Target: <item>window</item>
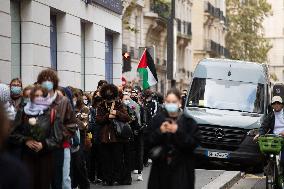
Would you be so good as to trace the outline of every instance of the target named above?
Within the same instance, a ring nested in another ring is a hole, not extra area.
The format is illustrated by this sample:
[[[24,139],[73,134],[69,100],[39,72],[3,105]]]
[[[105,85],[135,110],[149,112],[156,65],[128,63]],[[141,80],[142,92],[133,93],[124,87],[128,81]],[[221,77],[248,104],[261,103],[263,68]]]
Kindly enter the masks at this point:
[[[51,15],[50,18],[50,53],[51,67],[53,70],[57,70],[57,32],[56,19],[56,15]]]
[[[193,80],[188,99],[188,106],[201,107],[213,109],[231,110],[235,111],[248,112],[263,113],[264,111],[263,103],[265,99],[264,98],[264,84],[259,84],[243,82],[226,80],[209,79],[201,78],[194,78]]]
[[[105,78],[109,83],[113,83],[113,35],[109,33],[106,33],[105,40]]]
[[[85,23],[81,23],[81,89],[85,91],[85,66],[86,68],[85,63],[85,45],[86,47],[85,42],[85,25],[86,27]]]
[[[20,78],[21,76],[21,18],[20,5],[20,1],[12,0],[10,5],[11,19],[11,77],[14,78]]]

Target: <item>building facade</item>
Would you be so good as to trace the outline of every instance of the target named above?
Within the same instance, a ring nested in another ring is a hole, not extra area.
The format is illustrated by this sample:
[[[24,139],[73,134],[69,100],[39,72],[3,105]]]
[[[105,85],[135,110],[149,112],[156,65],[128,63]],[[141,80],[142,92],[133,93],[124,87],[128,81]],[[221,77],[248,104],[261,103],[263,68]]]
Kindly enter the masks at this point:
[[[273,79],[278,82],[284,82],[284,24],[283,20],[284,16],[284,5],[283,1],[281,1],[267,0],[267,2],[271,4],[273,14],[265,18],[265,19],[263,24],[265,37],[269,40],[273,48],[269,51],[268,56],[268,62],[270,69],[271,74],[274,76]]]
[[[226,7],[225,0],[193,0],[192,15],[192,37],[193,55],[193,59],[192,70],[194,70],[199,61],[205,58],[212,57],[216,57],[220,58],[228,56],[228,52],[225,47],[225,38],[227,25],[226,12]]]
[[[122,50],[122,5],[120,0],[111,0],[107,1],[99,0],[25,0],[0,0],[0,80],[5,83],[9,83],[12,78],[18,77],[22,78],[24,85],[35,83],[38,74],[42,69],[51,68],[57,71],[60,79],[60,85],[65,86],[70,85],[88,91],[95,90],[99,80],[104,79],[116,84],[121,84],[122,62],[121,54]]]
[[[171,87],[171,83],[167,78],[167,25],[170,17],[171,5],[171,1],[153,0],[130,1],[125,4],[123,23],[123,51],[129,52],[131,59],[131,65],[124,71],[123,75],[129,81],[134,81],[139,84],[138,80],[139,77],[136,71],[137,65],[141,56],[141,53],[145,47],[149,48],[154,60],[156,66],[159,82],[153,89],[163,93]],[[173,68],[176,87],[182,89],[187,88],[190,82],[190,70],[192,62],[191,39],[192,32],[191,31],[191,14],[192,0],[175,0],[176,13],[174,23],[174,66]]]

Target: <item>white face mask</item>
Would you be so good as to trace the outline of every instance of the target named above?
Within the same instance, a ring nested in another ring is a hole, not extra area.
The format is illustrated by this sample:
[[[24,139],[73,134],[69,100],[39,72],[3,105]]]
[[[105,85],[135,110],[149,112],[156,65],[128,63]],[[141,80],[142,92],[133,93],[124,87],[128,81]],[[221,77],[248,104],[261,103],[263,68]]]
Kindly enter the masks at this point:
[[[88,105],[88,100],[83,100],[83,103],[86,105]]]

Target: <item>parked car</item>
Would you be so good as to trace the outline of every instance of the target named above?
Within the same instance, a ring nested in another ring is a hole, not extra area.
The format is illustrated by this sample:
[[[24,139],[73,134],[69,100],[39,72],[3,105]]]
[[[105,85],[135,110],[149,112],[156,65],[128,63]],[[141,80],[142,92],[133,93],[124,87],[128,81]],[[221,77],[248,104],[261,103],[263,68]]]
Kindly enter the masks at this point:
[[[268,68],[265,64],[223,59],[203,59],[197,66],[193,75],[193,79],[190,87],[185,109],[185,113],[194,118],[198,123],[201,134],[201,145],[195,152],[197,156],[204,158],[210,161],[220,161],[239,164],[251,167],[258,165],[262,165],[263,161],[263,157],[260,152],[258,145],[253,139],[261,125],[262,120],[267,113],[270,102],[270,83],[268,73]]]

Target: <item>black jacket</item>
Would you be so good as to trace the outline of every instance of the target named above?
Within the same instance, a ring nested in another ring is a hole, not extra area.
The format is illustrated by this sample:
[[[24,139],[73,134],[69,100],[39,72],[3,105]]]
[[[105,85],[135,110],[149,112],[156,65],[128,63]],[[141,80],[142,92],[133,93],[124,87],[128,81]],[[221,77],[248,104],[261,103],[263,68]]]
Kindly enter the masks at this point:
[[[146,140],[152,150],[158,148],[162,149],[158,157],[153,159],[153,163],[151,171],[148,185],[148,189],[189,189],[194,188],[195,173],[194,171],[195,167],[193,150],[198,146],[199,142],[199,130],[196,122],[192,118],[187,116],[183,114],[177,119],[178,129],[175,134],[164,133],[163,135],[160,130],[162,123],[168,119],[168,115],[164,109],[153,118],[153,123],[147,130],[147,136]]]
[[[3,189],[30,189],[31,187],[31,178],[28,171],[24,165],[18,160],[16,159],[12,156],[8,155],[5,153],[0,152],[0,171],[1,169],[0,176],[0,188]]]
[[[272,112],[271,112],[268,114],[266,116],[263,121],[261,126],[259,130],[259,134],[262,135],[268,134],[272,134],[274,130],[275,120],[275,115],[273,110]]]
[[[50,109],[47,109],[42,115],[36,116],[38,120],[37,121],[37,126],[34,126],[29,125],[29,118],[31,118],[31,116],[25,114],[24,111],[21,111],[22,115],[17,117],[20,119],[16,121],[17,125],[15,125],[15,128],[13,132],[10,137],[10,140],[13,140],[15,143],[24,147],[24,151],[28,152],[32,152],[25,144],[27,140],[33,139],[39,141],[37,142],[42,142],[43,146],[43,150],[40,152],[47,152],[54,149],[59,148],[62,142],[63,138],[62,128],[63,126],[58,113],[55,113],[55,115],[54,120],[51,120],[51,113]],[[34,128],[32,127],[37,127],[41,130],[34,130]],[[51,122],[53,122],[53,125],[51,125]]]

